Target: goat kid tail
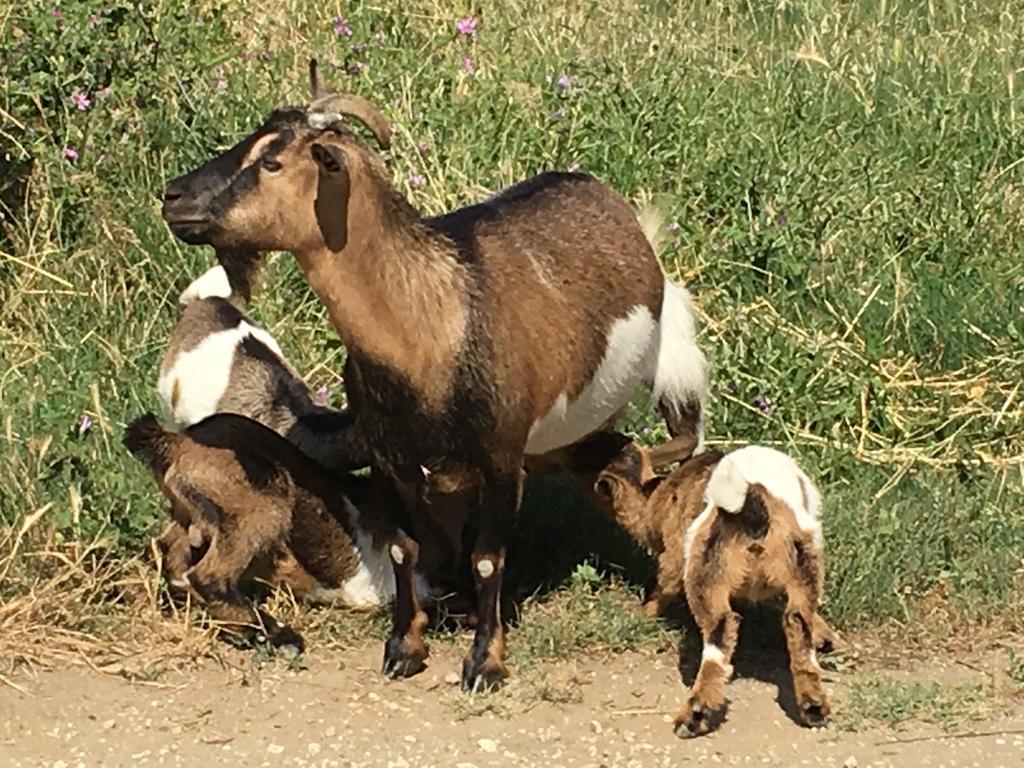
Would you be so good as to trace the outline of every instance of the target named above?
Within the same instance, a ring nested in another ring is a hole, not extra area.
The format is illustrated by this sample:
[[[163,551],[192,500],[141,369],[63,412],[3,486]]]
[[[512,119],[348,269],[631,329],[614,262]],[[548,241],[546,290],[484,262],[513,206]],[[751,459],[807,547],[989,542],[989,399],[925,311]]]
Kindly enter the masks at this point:
[[[766,535],[771,525],[771,516],[764,495],[751,487],[751,482],[736,461],[727,455],[717,465],[708,481],[705,493],[707,502],[714,507],[728,514],[745,534],[754,539],[761,539]]]
[[[223,266],[218,264],[208,270],[190,283],[180,295],[178,300],[181,305],[186,306],[194,301],[214,297],[218,297],[231,300],[232,296],[232,290],[227,273]]]
[[[170,432],[162,428],[154,414],[148,412],[138,417],[128,424],[122,439],[122,443],[131,453],[155,467],[165,462],[170,449],[181,436],[176,433]]]

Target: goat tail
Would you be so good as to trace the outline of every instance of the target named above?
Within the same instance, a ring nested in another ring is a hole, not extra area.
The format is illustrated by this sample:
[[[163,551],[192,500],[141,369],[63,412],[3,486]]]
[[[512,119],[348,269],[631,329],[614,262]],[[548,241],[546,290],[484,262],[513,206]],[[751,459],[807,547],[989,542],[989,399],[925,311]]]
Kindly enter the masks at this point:
[[[690,294],[685,288],[666,279],[659,323],[660,338],[652,392],[668,422],[670,432],[674,436],[689,431],[697,446],[695,452],[703,451],[703,422],[702,413],[708,390],[707,361],[697,342],[697,331]]]
[[[172,445],[179,439],[180,435],[163,429],[154,414],[148,412],[135,419],[127,425],[121,442],[132,454],[146,461],[152,466],[156,466],[164,461]]]
[[[219,264],[208,270],[191,282],[179,296],[178,302],[185,307],[193,301],[214,297],[232,299],[232,290],[227,273],[223,266]]]
[[[656,255],[664,244],[666,230],[665,223],[668,217],[668,204],[663,201],[653,201],[640,207],[637,213],[637,218],[644,235]]]
[[[706,501],[727,513],[736,514],[740,513],[747,501],[750,484],[737,462],[732,455],[726,455],[716,466],[708,480],[705,491]]]

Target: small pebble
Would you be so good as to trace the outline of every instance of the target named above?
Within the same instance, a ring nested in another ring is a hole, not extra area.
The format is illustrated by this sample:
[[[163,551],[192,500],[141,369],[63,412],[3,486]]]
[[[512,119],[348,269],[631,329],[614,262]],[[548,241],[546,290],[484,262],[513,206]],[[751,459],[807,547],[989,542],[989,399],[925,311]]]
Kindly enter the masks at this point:
[[[481,750],[488,753],[497,753],[497,746],[496,742],[487,738],[483,738],[478,741],[478,744]]]
[[[267,747],[267,751],[273,754],[280,754],[284,752],[284,746],[276,744],[271,744]]]

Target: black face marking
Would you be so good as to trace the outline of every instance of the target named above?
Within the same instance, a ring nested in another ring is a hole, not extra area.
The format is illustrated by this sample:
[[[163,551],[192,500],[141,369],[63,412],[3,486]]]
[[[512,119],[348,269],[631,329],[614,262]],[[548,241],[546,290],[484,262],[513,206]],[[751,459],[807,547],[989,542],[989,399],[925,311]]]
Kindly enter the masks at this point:
[[[296,108],[285,108],[272,112],[265,122],[249,136],[190,172],[173,179],[166,187],[162,213],[175,235],[189,244],[212,244],[217,219],[250,188],[259,172],[259,167],[242,169],[242,164],[254,144],[265,136],[275,133],[282,134],[267,147],[266,154],[276,154],[294,138],[295,131],[306,125],[306,111]]]

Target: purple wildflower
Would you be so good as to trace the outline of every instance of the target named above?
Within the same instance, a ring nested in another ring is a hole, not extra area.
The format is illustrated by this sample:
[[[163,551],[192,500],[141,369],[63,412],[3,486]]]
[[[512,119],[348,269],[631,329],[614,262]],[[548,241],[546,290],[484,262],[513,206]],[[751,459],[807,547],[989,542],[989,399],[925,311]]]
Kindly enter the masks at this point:
[[[675,232],[680,229],[680,225],[678,221],[673,221],[667,225],[667,230],[671,232]]]
[[[752,403],[758,410],[762,414],[766,416],[770,415],[773,411],[774,407],[767,399],[763,393],[758,393],[756,397],[753,399]]]
[[[78,160],[79,156],[79,152],[75,148],[71,146],[66,146],[62,149],[61,156],[70,162],[74,162]]]
[[[348,26],[344,17],[340,16],[336,16],[333,20],[334,24],[334,29],[337,36],[351,37],[353,33],[352,29]]]
[[[420,154],[423,155],[427,155],[430,151],[430,145],[426,142],[420,142],[417,147]]]
[[[567,89],[571,87],[573,81],[573,77],[567,73],[563,73],[557,78],[556,83],[557,86],[563,89]]]
[[[214,85],[214,90],[217,92],[222,92],[226,90],[228,86],[228,83],[226,79],[220,76],[216,81]]]
[[[560,119],[564,117],[566,113],[564,108],[560,106],[551,113],[551,117],[555,119]]]
[[[321,406],[326,406],[329,401],[329,389],[325,386],[321,386],[314,394],[314,403]]]
[[[651,434],[652,430],[651,427],[647,426],[649,427],[644,427],[642,430],[642,434],[647,435]]]
[[[567,169],[568,172],[573,173],[580,171],[580,162],[573,160],[569,165]]]
[[[477,28],[477,19],[470,15],[459,19],[456,23],[456,28],[458,33],[464,36],[474,36]]]
[[[101,21],[101,16],[97,13],[91,14],[87,23],[88,28],[92,29],[99,25]]]
[[[98,90],[95,94],[97,98],[102,99],[106,98],[111,92],[111,87],[108,85]]]
[[[410,182],[411,186],[416,187],[421,187],[425,185],[427,180],[425,176],[417,172],[413,172],[410,176]]]
[[[56,19],[60,19],[63,15],[62,11],[59,9],[55,8],[52,12],[52,17]]]
[[[93,424],[93,420],[89,414],[83,414],[80,419],[78,429],[79,434],[83,434],[91,428]]]
[[[470,75],[474,74],[475,69],[472,60],[468,57],[464,57],[462,60],[462,67],[465,72]]]
[[[351,74],[360,74],[368,68],[368,63],[360,61],[356,61],[350,68]]]
[[[787,226],[788,222],[788,216],[784,213],[777,216],[777,226],[782,227]]]
[[[86,93],[80,90],[76,90],[71,97],[72,102],[76,108],[82,111],[88,110],[91,105],[91,101]]]

